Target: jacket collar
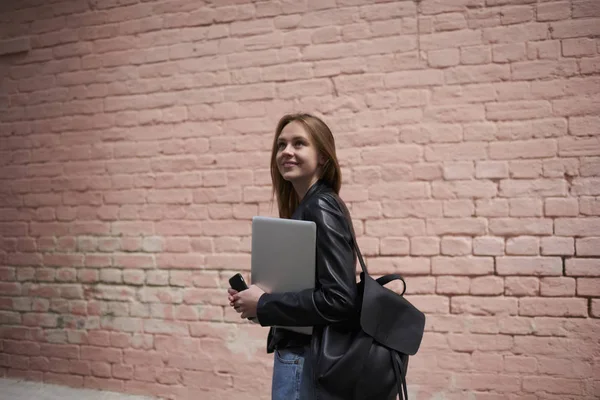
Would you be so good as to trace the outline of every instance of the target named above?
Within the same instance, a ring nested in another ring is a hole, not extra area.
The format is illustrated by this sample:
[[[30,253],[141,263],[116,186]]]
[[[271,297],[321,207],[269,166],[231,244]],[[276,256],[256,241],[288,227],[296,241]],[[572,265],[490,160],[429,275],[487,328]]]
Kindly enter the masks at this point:
[[[320,193],[327,189],[329,187],[327,183],[321,179],[320,179],[312,185],[307,192],[300,203],[300,204],[304,203],[311,197],[315,194]]]

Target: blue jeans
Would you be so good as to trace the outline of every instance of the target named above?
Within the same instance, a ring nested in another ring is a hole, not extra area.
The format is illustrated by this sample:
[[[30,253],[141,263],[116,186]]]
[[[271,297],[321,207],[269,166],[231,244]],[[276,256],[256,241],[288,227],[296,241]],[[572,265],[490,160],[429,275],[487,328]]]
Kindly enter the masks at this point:
[[[311,362],[310,346],[306,346],[276,350],[274,353],[274,363],[272,383],[272,400],[314,400],[316,397]]]

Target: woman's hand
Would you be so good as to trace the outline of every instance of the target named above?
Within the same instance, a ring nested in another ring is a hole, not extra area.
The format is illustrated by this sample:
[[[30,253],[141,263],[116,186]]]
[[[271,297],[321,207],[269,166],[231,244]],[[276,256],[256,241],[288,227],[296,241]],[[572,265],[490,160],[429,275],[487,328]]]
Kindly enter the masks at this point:
[[[239,313],[241,313],[241,318],[253,318],[257,316],[257,303],[261,296],[265,293],[262,289],[255,285],[251,285],[248,289],[241,292],[238,292],[230,288],[228,290],[230,305]]]

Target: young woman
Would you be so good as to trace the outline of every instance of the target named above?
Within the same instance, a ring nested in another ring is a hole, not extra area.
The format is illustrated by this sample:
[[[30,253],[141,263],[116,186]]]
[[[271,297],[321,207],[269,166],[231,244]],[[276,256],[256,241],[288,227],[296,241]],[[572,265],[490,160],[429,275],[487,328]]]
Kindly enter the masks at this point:
[[[356,258],[352,245],[352,226],[347,208],[338,196],[341,184],[341,172],[336,156],[334,139],[330,130],[322,120],[309,114],[285,115],[279,122],[275,134],[271,159],[271,171],[274,193],[277,198],[280,217],[314,221],[317,226],[316,273],[315,288],[298,292],[268,293],[254,285],[241,293],[229,288],[229,302],[243,318],[256,317],[261,326],[313,326],[312,336],[305,335],[280,328],[271,328],[268,338],[267,353],[275,353],[272,386],[272,396],[273,400],[306,399],[337,399],[336,391],[316,379],[318,375],[318,357],[340,357],[345,350],[344,331],[357,320],[357,289],[355,275]]]

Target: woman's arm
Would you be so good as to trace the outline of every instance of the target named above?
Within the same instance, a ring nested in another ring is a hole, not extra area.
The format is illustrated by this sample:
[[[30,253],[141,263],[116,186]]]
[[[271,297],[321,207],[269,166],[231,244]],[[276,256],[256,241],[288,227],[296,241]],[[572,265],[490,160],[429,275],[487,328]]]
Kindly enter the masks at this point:
[[[355,273],[355,259],[353,250],[350,243],[351,237],[349,222],[334,198],[330,196],[319,196],[316,205],[307,211],[306,220],[314,221],[317,225],[316,256],[317,281],[316,288],[295,292],[263,294],[260,298],[257,305],[257,317],[261,325],[266,326],[278,325],[283,326],[309,326],[342,322],[356,315],[356,301],[357,293]]]

